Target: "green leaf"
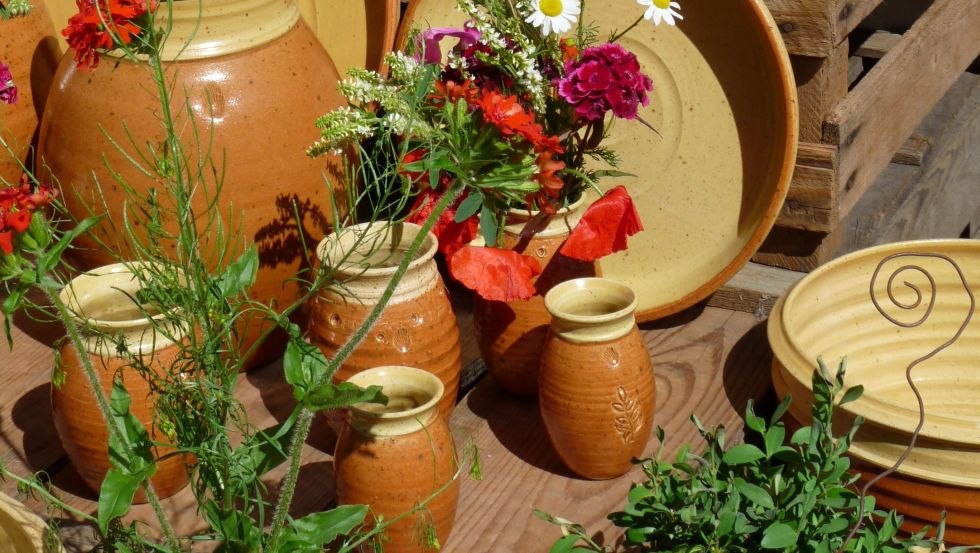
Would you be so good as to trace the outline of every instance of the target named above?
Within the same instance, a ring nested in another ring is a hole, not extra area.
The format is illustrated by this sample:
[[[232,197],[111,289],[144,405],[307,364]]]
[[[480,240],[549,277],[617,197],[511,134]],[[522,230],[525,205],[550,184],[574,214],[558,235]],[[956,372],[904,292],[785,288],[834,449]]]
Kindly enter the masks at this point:
[[[364,505],[343,505],[328,511],[314,513],[293,521],[288,527],[289,531],[279,549],[284,552],[299,551],[322,551],[325,545],[329,543],[339,536],[348,534],[356,528],[364,523],[369,508]]]
[[[285,461],[289,444],[292,438],[292,430],[299,410],[292,413],[287,419],[269,428],[260,431],[251,436],[247,441],[234,450],[233,459],[246,466],[249,472],[260,476]]]
[[[740,494],[753,503],[767,509],[771,509],[775,507],[773,500],[769,493],[764,489],[757,485],[749,483],[739,478],[736,482],[736,488]]]
[[[375,403],[387,405],[389,399],[383,394],[381,386],[370,386],[365,389],[347,382],[335,383],[328,382],[309,392],[303,403],[312,410],[317,411],[347,407],[357,403]]]
[[[549,553],[571,553],[576,544],[579,542],[579,536],[573,535],[564,536],[554,543],[554,545],[550,548]]]
[[[111,467],[107,473],[100,489],[97,510],[97,517],[98,525],[103,535],[107,533],[109,522],[127,513],[132,503],[136,491],[143,479],[141,476],[126,473]]]
[[[483,205],[479,223],[479,229],[486,245],[492,247],[496,245],[497,234],[499,230],[497,220],[493,213],[488,206]]]
[[[797,530],[785,523],[777,522],[767,527],[763,532],[763,536],[760,544],[763,549],[783,549],[788,548],[796,544],[798,540]]]
[[[315,384],[326,376],[328,362],[322,351],[317,347],[300,338],[291,336],[287,344],[283,358],[284,375],[287,382],[292,385],[294,398],[299,402],[303,402]]]
[[[741,444],[733,447],[724,453],[723,457],[723,461],[727,464],[735,465],[752,463],[765,457],[765,454],[756,446],[749,444]]]
[[[454,220],[457,223],[461,223],[473,216],[483,207],[483,199],[482,195],[476,192],[470,192],[462,201],[457,208]]]
[[[840,400],[838,404],[843,405],[854,401],[861,397],[864,389],[862,385],[858,385],[847,389],[843,396]]]
[[[818,534],[837,534],[850,527],[850,520],[843,518],[835,518],[824,524],[815,532]]]
[[[248,290],[255,282],[259,266],[259,258],[257,250],[253,243],[241,256],[228,266],[222,274],[215,280],[223,298],[229,298]]]
[[[785,436],[785,428],[782,424],[778,424],[771,427],[765,434],[765,444],[767,457],[770,457],[780,449],[784,442]]]
[[[57,266],[60,261],[61,256],[75,238],[86,232],[99,221],[99,217],[90,217],[81,221],[76,225],[64,233],[59,241],[52,248],[47,251],[43,257],[37,260],[38,270],[38,274],[47,274]]]
[[[152,444],[147,431],[143,425],[130,411],[131,399],[121,380],[118,378],[113,380],[109,403],[113,422],[124,436],[119,436],[115,433],[110,433],[108,442],[109,448],[109,455],[112,466],[131,475],[145,477],[152,476],[156,469],[152,451]]]
[[[780,403],[775,409],[770,419],[770,425],[775,425],[776,422],[782,419],[783,416],[791,405],[792,398],[790,394],[787,394]]]
[[[760,434],[765,434],[765,420],[762,418],[756,415],[753,409],[753,403],[751,399],[747,402],[745,414],[745,424],[751,429]]]

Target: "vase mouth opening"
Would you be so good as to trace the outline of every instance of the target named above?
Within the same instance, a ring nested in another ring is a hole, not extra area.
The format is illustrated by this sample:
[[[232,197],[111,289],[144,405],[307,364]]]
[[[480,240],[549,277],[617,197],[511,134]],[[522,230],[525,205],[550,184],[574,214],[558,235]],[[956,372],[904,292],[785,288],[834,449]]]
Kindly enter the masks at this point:
[[[378,420],[412,420],[425,417],[430,413],[437,411],[438,404],[444,393],[444,385],[438,377],[421,369],[405,366],[383,366],[364,370],[348,378],[348,382],[364,388],[371,386],[380,386],[388,401],[387,405],[372,403],[359,403],[351,406],[351,411],[362,417]]]
[[[138,294],[143,288],[143,282],[137,272],[148,269],[132,263],[116,263],[87,271],[73,278],[59,293],[59,298],[74,316],[94,327],[109,330],[123,330],[144,327],[155,322],[162,323],[174,313],[162,311],[158,306],[151,303],[139,303]]]
[[[323,266],[334,268],[341,273],[353,276],[388,276],[394,274],[414,241],[422,230],[421,226],[410,223],[402,223],[401,237],[393,248],[391,242],[395,232],[393,224],[376,222],[359,224],[340,229],[324,238],[317,247],[318,258]],[[438,241],[430,231],[423,239],[421,245],[408,266],[409,271],[433,259],[438,248]]]
[[[635,292],[629,287],[621,283],[601,277],[586,277],[563,282],[550,289],[544,299],[547,310],[557,319],[580,323],[594,323],[617,320],[626,317],[631,317],[637,306],[637,298]]]

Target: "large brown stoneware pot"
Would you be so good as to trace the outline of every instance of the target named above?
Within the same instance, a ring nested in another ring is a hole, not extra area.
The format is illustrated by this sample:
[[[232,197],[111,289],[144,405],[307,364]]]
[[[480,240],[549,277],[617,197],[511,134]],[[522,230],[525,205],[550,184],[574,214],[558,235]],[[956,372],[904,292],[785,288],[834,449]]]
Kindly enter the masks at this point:
[[[124,343],[128,351],[139,356],[141,364],[159,376],[168,374],[180,352],[181,330],[173,328],[167,333],[157,331],[152,320],[132,301],[140,285],[132,271],[122,264],[113,264],[78,276],[60,293],[61,299],[91,331],[84,331],[85,355],[90,358],[107,398],[111,394],[113,378],[120,378],[132,400],[129,411],[147,428],[154,442],[167,443],[170,439],[154,426],[154,412],[157,393],[150,386],[148,375],[141,375],[130,355],[117,353],[117,342]],[[97,492],[110,466],[108,455],[108,432],[85,375],[79,352],[66,340],[60,350],[60,368],[64,375],[64,382],[59,386],[52,385],[52,403],[54,424],[66,453],[84,482]],[[168,497],[183,488],[189,482],[185,456],[172,455],[159,461],[157,470],[151,481],[159,497]],[[158,446],[154,452],[157,459],[173,453],[173,448]],[[146,502],[142,491],[137,491],[136,502]],[[152,316],[158,324],[163,324],[163,314]]]
[[[9,184],[18,182],[23,171],[21,164],[27,161],[28,153],[37,128],[39,113],[43,108],[48,89],[60,56],[54,30],[44,2],[35,0],[33,10],[28,15],[7,20],[0,20],[0,62],[8,65],[18,92],[18,98],[15,104],[0,103],[0,136],[13,152],[0,148],[0,177]]]
[[[576,474],[589,479],[617,478],[630,470],[632,458],[642,456],[651,430],[655,403],[654,375],[649,355],[635,322],[636,296],[630,288],[617,282],[599,278],[581,278],[554,286],[545,298],[545,303],[553,318],[544,346],[539,377],[539,407],[549,437],[562,462]]]
[[[505,227],[502,247],[533,257],[539,262],[543,272],[532,280],[536,291],[529,300],[499,301],[486,300],[476,296],[474,300],[473,315],[479,349],[490,374],[498,385],[510,394],[526,398],[535,398],[537,394],[538,368],[542,348],[551,318],[544,304],[545,294],[558,283],[575,278],[596,276],[595,263],[582,262],[562,255],[558,251],[581,216],[580,210],[583,202],[579,201],[568,208],[561,210],[540,228],[526,228],[530,217],[527,212],[513,211],[508,217],[509,224]]]
[[[445,388],[439,407],[443,417],[448,420],[456,402],[461,366],[459,332],[447,291],[434,259],[437,248],[437,239],[431,233],[423,239],[421,247],[396,288],[380,318],[360,345],[356,348],[334,375],[335,381],[342,381],[365,369],[387,365],[403,365],[417,367],[438,376]],[[318,250],[321,261],[320,271],[330,271],[334,283],[315,297],[309,307],[309,339],[330,358],[350,339],[377,304],[412,242],[419,235],[421,228],[415,224],[404,223],[400,245],[393,250],[389,247],[390,225],[379,223],[352,226],[330,235],[320,243]]]
[[[198,154],[194,133],[200,134],[201,151],[208,150],[224,180],[217,201],[208,206],[204,187],[195,191],[198,232],[207,256],[214,260],[223,251],[228,261],[250,243],[257,244],[261,264],[251,296],[262,303],[284,305],[297,299],[298,287],[294,278],[304,265],[303,244],[316,244],[329,230],[331,207],[324,172],[337,184],[336,160],[313,160],[304,151],[318,137],[313,121],[344,102],[336,88],[338,76],[332,62],[304,21],[292,0],[205,0],[161,4],[157,18],[168,18],[167,7],[172,6],[173,30],[162,53],[172,85],[171,110],[189,156]],[[159,150],[163,137],[160,105],[147,67],[105,55],[93,72],[76,67],[70,50],[60,64],[42,121],[39,148],[40,159],[61,184],[68,212],[79,218],[104,211],[110,218],[94,228],[94,235],[108,246],[102,248],[95,238],[83,236],[77,242],[72,259],[84,269],[130,257],[130,241],[123,230],[123,210],[130,198],[106,167],[111,167],[140,197],[156,187],[164,206],[168,205],[164,185],[145,176],[112,145],[106,134],[131,152],[130,140]],[[275,340],[251,358],[251,367],[269,361],[281,352],[282,340]],[[223,216],[226,244],[218,245],[219,230],[204,227],[205,211]],[[252,345],[262,329],[258,321],[249,319],[242,327],[244,350]],[[213,195],[214,181],[207,166],[202,170]],[[166,223],[172,232],[179,228],[172,218]],[[143,226],[136,224],[136,233],[142,236]],[[174,249],[174,243],[163,242],[164,248]]]
[[[411,514],[389,527],[384,545],[384,553],[414,553],[432,550],[418,542],[419,523],[433,525],[440,543],[446,543],[453,525],[458,497],[458,481],[454,478],[457,468],[455,447],[446,421],[439,412],[438,405],[443,389],[440,379],[420,369],[393,366],[373,368],[354,375],[349,381],[363,387],[379,385],[389,400],[387,405],[361,404],[350,407],[346,424],[341,429],[334,456],[337,498],[339,504],[367,504],[374,515],[389,520],[408,512],[430,497],[424,512]]]

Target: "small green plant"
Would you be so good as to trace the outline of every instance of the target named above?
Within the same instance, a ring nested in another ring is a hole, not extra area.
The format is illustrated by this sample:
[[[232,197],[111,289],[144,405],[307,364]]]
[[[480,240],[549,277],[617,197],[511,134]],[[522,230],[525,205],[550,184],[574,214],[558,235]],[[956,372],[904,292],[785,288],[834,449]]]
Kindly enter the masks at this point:
[[[789,396],[780,403],[768,421],[756,414],[750,401],[745,410],[746,444],[726,445],[724,427],[706,430],[695,416],[691,416],[707,446],[703,454],[696,454],[685,444],[672,462],[665,461],[662,444],[655,458],[640,461],[647,480],[630,488],[624,509],[609,515],[609,519],[625,531],[622,547],[627,551],[686,553],[778,551],[872,553],[896,553],[912,551],[942,551],[942,521],[936,539],[926,539],[927,529],[906,538],[897,533],[903,519],[893,511],[876,510],[874,497],[861,497],[854,485],[858,477],[849,471],[850,461],[845,455],[862,420],[858,419],[847,433],[835,437],[831,426],[835,407],[856,400],[862,393],[862,387],[844,388],[845,361],[833,376],[821,360],[813,376],[812,423],[788,435],[782,417],[790,406]],[[551,553],[607,552],[612,550],[593,541],[582,526],[538,511],[534,514],[561,527],[564,535],[551,547]],[[664,431],[658,427],[657,437],[663,445]],[[966,551],[970,548],[952,548],[947,551]],[[863,513],[858,507],[864,501]]]

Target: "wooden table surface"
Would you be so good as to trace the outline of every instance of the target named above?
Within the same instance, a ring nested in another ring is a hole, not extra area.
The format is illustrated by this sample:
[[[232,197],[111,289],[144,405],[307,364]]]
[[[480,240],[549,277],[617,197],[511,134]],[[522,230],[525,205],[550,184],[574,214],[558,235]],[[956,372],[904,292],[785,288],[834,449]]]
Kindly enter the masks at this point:
[[[532,516],[533,507],[579,522],[611,544],[620,535],[604,515],[621,508],[629,485],[643,476],[637,467],[619,479],[595,482],[574,477],[564,468],[549,445],[535,402],[518,400],[504,394],[485,376],[461,399],[450,422],[460,451],[471,442],[479,448],[484,478],[479,482],[464,476],[454,531],[442,550],[448,553],[508,552],[545,552],[559,535],[559,529]],[[656,372],[657,404],[655,423],[666,430],[668,451],[684,442],[700,445],[689,415],[695,412],[705,425],[725,424],[730,436],[738,436],[746,399],[762,397],[770,387],[769,370],[771,355],[766,339],[764,322],[752,315],[718,308],[697,306],[669,319],[640,325]],[[80,509],[94,513],[96,494],[84,488],[60,445],[52,423],[49,390],[53,335],[50,330],[17,320],[14,350],[1,349],[0,358],[4,385],[0,387],[0,461],[17,474],[45,471],[59,497]],[[334,437],[320,418],[305,449],[303,467],[292,512],[299,515],[328,508],[333,498],[331,450]],[[292,399],[278,363],[242,376],[237,393],[257,426],[267,426],[290,411]],[[179,533],[186,534],[202,528],[190,490],[163,501]],[[471,374],[479,364],[471,322],[464,309],[459,319],[465,364]],[[82,550],[90,541],[90,530],[66,517],[60,521],[67,550]],[[136,506],[129,516],[149,521],[153,517],[147,506]],[[282,475],[281,470],[266,476],[272,490]],[[3,492],[16,496],[14,482],[3,482]],[[40,512],[44,506],[30,498],[24,502]],[[651,437],[646,454],[654,452],[657,438]]]

